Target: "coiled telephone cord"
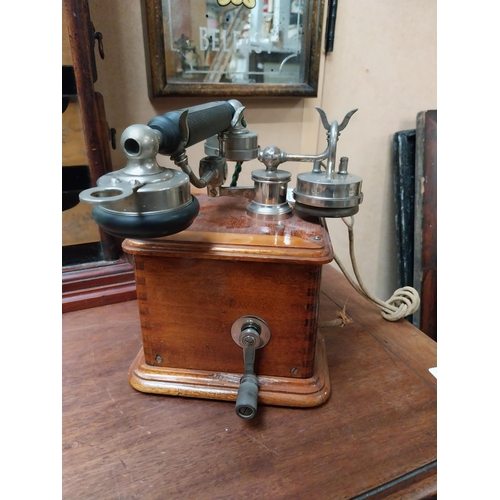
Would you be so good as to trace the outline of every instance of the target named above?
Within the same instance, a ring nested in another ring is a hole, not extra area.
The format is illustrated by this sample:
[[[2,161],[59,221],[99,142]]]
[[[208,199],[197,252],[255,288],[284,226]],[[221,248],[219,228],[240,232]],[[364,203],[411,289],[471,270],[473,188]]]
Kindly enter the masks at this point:
[[[348,273],[338,257],[335,254],[334,259],[342,272],[356,291],[381,310],[382,317],[389,321],[396,321],[412,314],[416,312],[420,305],[420,298],[416,289],[412,287],[407,286],[397,289],[389,299],[385,302],[370,294],[364,285],[360,277],[356,261],[354,250],[354,233],[353,228],[354,222],[354,218],[350,216],[350,222],[346,221],[346,218],[341,218],[348,228],[349,240],[349,251],[351,261],[357,284]]]

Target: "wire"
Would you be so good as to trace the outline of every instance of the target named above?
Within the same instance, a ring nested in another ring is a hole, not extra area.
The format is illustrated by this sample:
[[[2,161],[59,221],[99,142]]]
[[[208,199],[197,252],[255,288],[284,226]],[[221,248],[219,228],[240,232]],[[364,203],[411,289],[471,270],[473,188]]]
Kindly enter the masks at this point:
[[[239,176],[242,170],[242,162],[237,162],[235,166],[235,168],[230,185],[230,187],[236,187]]]
[[[377,306],[381,311],[383,318],[389,321],[396,321],[412,314],[416,312],[420,306],[420,298],[417,290],[412,287],[407,286],[397,289],[389,299],[385,302],[372,295],[368,292],[361,279],[357,265],[354,250],[354,232],[353,228],[354,222],[354,218],[350,217],[350,222],[347,222],[345,218],[341,218],[348,228],[349,240],[349,251],[353,269],[357,282],[357,284],[348,273],[337,255],[334,256],[334,260],[355,290],[373,304]]]

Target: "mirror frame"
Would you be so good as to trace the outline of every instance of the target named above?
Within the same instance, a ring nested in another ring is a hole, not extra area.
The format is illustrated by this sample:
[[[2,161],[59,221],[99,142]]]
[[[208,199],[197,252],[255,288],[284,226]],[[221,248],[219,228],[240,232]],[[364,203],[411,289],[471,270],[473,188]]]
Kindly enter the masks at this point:
[[[163,16],[161,0],[144,0],[147,41],[149,52],[149,82],[150,94],[152,98],[171,96],[216,96],[220,97],[255,96],[282,96],[317,97],[320,61],[322,50],[322,30],[324,7],[324,0],[307,0],[310,18],[311,18],[310,29],[304,32],[304,45],[309,51],[309,64],[306,70],[306,82],[297,84],[267,84],[263,83],[245,84],[219,83],[174,83],[167,80],[166,66],[165,39],[163,25]]]

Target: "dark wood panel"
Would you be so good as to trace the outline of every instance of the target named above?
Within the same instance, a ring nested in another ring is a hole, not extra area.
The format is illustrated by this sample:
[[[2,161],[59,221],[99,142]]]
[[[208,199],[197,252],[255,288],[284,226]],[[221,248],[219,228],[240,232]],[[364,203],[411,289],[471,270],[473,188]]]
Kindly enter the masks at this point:
[[[415,212],[414,208],[415,198],[415,129],[398,132],[394,135],[393,146],[394,188],[396,213],[395,214],[396,230],[398,246],[398,279],[400,287],[413,286],[414,246],[414,224]],[[407,317],[408,321],[411,321],[411,317]]]
[[[99,111],[94,85],[96,77],[93,68],[95,69],[93,27],[87,2],[83,0],[64,0],[63,4],[68,25],[70,45],[75,73],[76,86],[79,100],[81,104],[80,109],[83,133],[85,137],[87,158],[91,173],[91,178],[94,186],[99,177],[112,170],[111,165],[107,164],[106,159],[104,141],[100,127],[95,125],[98,123]]]
[[[72,186],[68,192],[63,186],[63,211],[62,221],[63,243],[63,311],[67,311],[115,302],[119,300],[129,300],[135,297],[135,283],[129,277],[120,284],[96,284],[88,277],[89,269],[93,266],[98,276],[104,268],[110,277],[116,275],[113,266],[122,256],[120,240],[105,233],[91,218],[91,208],[78,205],[78,195],[81,190],[96,185],[97,179],[112,170],[108,126],[105,115],[103,96],[96,92],[94,86],[97,76],[94,51],[95,33],[87,0],[62,0],[63,37],[63,152],[62,161],[65,171],[65,183]],[[83,186],[77,182],[82,166],[88,170],[88,186]],[[64,289],[71,282],[88,285],[88,289],[80,288],[70,291]],[[67,181],[74,174],[75,182]],[[82,277],[78,277],[78,264]]]
[[[421,299],[420,317],[418,327],[433,339],[437,341],[437,110],[430,110],[419,113],[417,117],[416,170],[415,248],[415,281],[418,282]]]
[[[62,65],[71,66],[73,64],[70,46],[68,30],[67,27],[66,11],[63,7],[62,12],[62,31],[61,29],[62,37]]]
[[[329,266],[324,266],[320,318],[323,322],[336,318],[347,301],[346,313],[354,320],[343,327],[324,327],[332,390],[330,398],[324,405],[307,409],[261,406],[256,417],[249,421],[236,418],[233,403],[139,393],[131,388],[127,380],[127,372],[141,345],[140,322],[137,303],[133,301],[63,314],[63,498],[223,499],[258,498],[268,499],[313,498],[343,499],[354,498],[383,498],[406,499],[429,498],[436,494],[436,382],[427,370],[436,365],[436,343],[406,321],[386,323],[376,308],[357,295],[342,275]]]
[[[63,313],[136,299],[136,288],[133,267],[125,261],[117,261],[112,263],[101,263],[84,267],[76,265],[74,269],[68,268],[62,275],[62,309]]]
[[[417,115],[416,129],[403,131],[396,133],[393,142],[394,184],[396,211],[396,230],[398,238],[399,281],[401,286],[409,285],[417,289],[421,297],[421,306],[419,312],[406,318],[436,341],[437,339],[437,110],[422,111]]]

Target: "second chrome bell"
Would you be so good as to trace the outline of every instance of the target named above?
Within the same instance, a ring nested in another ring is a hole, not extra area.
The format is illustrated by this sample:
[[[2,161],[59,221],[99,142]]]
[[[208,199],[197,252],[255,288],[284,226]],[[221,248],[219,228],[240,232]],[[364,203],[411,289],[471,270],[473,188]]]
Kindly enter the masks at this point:
[[[348,158],[342,156],[338,170],[330,175],[321,169],[320,165],[316,165],[311,172],[298,174],[296,187],[293,192],[296,210],[305,215],[325,217],[345,217],[355,215],[358,211],[363,199],[363,195],[361,191],[362,179],[355,175],[348,173]]]

